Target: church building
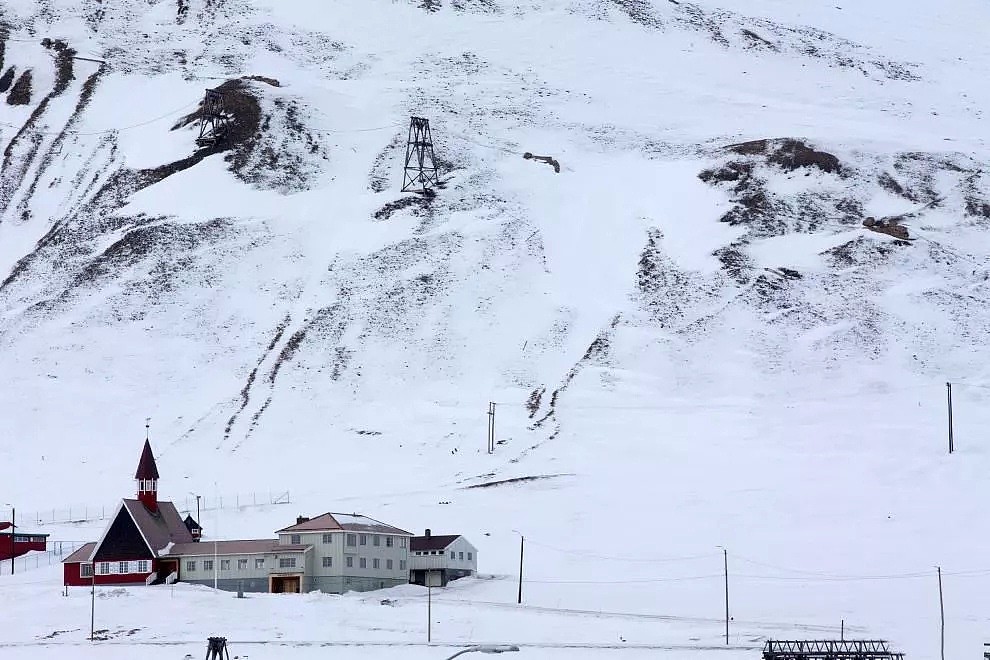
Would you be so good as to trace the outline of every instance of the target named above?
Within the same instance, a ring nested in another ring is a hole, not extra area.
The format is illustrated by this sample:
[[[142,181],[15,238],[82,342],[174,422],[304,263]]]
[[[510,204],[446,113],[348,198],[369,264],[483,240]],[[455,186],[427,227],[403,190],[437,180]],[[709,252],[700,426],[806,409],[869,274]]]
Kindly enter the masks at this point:
[[[135,475],[137,499],[122,499],[100,539],[86,544],[63,561],[65,586],[156,584],[172,583],[177,580],[179,559],[163,557],[173,545],[193,543],[196,539],[172,502],[157,500],[159,474],[150,443],[146,440]]]

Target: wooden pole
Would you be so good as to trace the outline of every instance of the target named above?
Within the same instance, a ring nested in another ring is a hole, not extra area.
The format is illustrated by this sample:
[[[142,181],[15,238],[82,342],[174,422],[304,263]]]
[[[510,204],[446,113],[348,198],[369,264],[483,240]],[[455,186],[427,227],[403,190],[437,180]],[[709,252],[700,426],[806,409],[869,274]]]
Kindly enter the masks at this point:
[[[432,639],[432,631],[431,633],[432,625],[432,589],[430,577],[430,571],[427,571],[426,577],[428,586],[428,643],[431,643]]]
[[[946,382],[947,392],[948,416],[948,433],[949,453],[954,453],[953,423],[952,402],[952,387],[951,382]]]
[[[11,575],[14,575],[16,551],[16,511],[14,507],[11,507],[12,516],[11,529]]]
[[[727,550],[723,547],[725,584],[725,635],[726,645],[729,645],[729,590],[727,564]]]
[[[844,642],[844,619],[842,619],[841,622],[841,633],[840,640]]]
[[[942,568],[938,567],[939,596],[940,604],[941,642],[941,658],[944,660],[945,656],[945,627],[944,604],[941,569]]]
[[[519,572],[518,591],[517,604],[521,604],[522,602],[523,571],[524,547],[524,536],[520,535],[520,557]]]
[[[90,641],[94,641],[95,635],[95,587],[96,563],[91,561],[91,630]]]

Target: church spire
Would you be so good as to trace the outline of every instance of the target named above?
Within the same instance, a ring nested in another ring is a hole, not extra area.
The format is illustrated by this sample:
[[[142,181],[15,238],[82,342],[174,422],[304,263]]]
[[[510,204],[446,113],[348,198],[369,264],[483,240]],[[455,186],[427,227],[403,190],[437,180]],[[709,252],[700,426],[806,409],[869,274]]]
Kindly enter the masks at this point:
[[[137,497],[149,510],[154,511],[158,510],[157,495],[157,483],[159,476],[158,470],[147,433],[147,423],[146,426],[146,439],[137,470],[134,477],[137,482]]]

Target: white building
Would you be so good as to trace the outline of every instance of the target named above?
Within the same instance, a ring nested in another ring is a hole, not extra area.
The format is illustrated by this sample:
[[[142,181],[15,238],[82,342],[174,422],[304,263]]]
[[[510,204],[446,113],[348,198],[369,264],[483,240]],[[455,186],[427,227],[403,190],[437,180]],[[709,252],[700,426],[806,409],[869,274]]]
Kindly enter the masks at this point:
[[[409,581],[414,584],[429,586],[446,586],[449,581],[477,574],[477,549],[461,535],[444,535],[434,536],[428,528],[423,536],[410,538],[409,568]]]
[[[296,524],[277,531],[278,539],[191,542],[172,545],[162,559],[176,561],[178,580],[211,586],[230,591],[285,593],[297,593],[317,590],[329,593],[343,593],[347,591],[367,591],[395,586],[409,582],[408,553],[410,533],[365,516],[354,514],[327,513],[315,518],[298,517]]]
[[[355,514],[326,513],[313,519],[299,518],[296,524],[278,531],[279,544],[288,547],[307,546],[312,548],[312,566],[307,568],[303,581],[303,590],[318,590],[329,593],[342,593],[348,591],[367,591],[395,586],[409,582],[409,541],[411,533],[364,516]]]

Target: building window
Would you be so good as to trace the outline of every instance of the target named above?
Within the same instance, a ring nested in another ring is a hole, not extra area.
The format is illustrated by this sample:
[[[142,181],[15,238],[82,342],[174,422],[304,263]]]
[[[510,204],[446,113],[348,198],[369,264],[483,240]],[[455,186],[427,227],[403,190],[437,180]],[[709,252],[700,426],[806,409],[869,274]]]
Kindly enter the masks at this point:
[[[393,570],[393,560],[391,559],[387,559],[386,562],[386,569],[389,570]]]
[[[240,571],[241,570],[247,570],[248,566],[248,560],[246,559],[238,559],[237,569]]]
[[[93,577],[93,563],[84,563],[80,565],[80,578],[89,578]]]
[[[123,561],[118,562],[118,574],[125,574],[129,573],[129,562]]]
[[[393,547],[394,543],[394,537],[390,536],[386,536],[385,539],[386,547],[390,547],[389,548]]]
[[[331,544],[332,542],[333,535],[330,533],[326,533],[322,535],[322,540],[323,544]]]
[[[195,572],[196,570],[196,562],[193,560],[186,562],[186,570],[191,572]]]
[[[379,569],[380,567],[380,560],[377,558],[373,558],[373,569]]]
[[[331,568],[332,566],[332,557],[328,556],[324,556],[323,558],[322,556],[322,564],[323,568]]]
[[[150,573],[150,562],[147,560],[141,560],[137,562],[137,573]]]
[[[406,561],[404,560],[400,560],[399,565],[399,567],[401,571],[405,571],[406,569]]]
[[[367,535],[365,534],[361,534],[360,537],[360,545],[364,546],[367,545]]]
[[[471,561],[473,558],[473,553],[468,551],[467,556],[468,561]]]
[[[346,559],[346,565],[349,569],[353,567],[353,558],[352,556],[348,556],[344,559]]]
[[[301,543],[301,535],[297,534],[292,534],[294,535],[290,535],[290,544],[293,545],[300,545]]]
[[[362,557],[360,558],[359,559],[359,568],[364,569],[368,568],[367,567],[367,562],[366,558]]]
[[[378,535],[373,535],[373,546],[377,547],[380,546],[380,536]]]
[[[263,558],[256,558],[255,561],[255,569],[260,570],[261,570],[265,568],[265,559]]]
[[[204,560],[203,563],[203,571],[209,571],[213,570],[214,566],[214,564],[213,560]]]
[[[106,575],[110,573],[110,562],[101,562],[97,565],[96,574],[99,575]]]
[[[452,551],[450,553],[450,559],[452,560],[456,559],[455,553],[456,552]]]
[[[289,558],[279,558],[279,568],[296,568],[296,557],[291,557]]]
[[[459,552],[459,561],[464,561],[464,552]]]
[[[356,546],[356,534],[346,534],[346,545],[350,547]]]
[[[400,537],[400,546],[401,548],[405,548],[406,546],[406,537]]]
[[[220,571],[229,571],[231,566],[231,561],[228,559],[221,559],[220,562]]]

